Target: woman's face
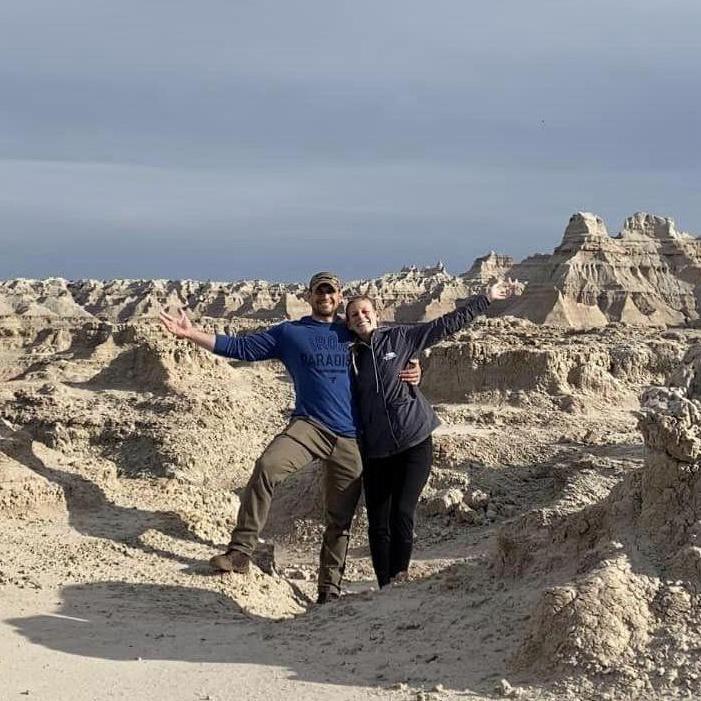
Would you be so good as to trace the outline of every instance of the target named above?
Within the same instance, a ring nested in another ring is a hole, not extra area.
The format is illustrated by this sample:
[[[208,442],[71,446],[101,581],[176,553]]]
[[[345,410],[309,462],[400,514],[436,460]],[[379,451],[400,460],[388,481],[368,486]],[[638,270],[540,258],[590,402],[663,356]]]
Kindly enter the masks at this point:
[[[346,321],[349,329],[362,337],[367,337],[378,326],[376,313],[371,302],[362,298],[361,300],[350,303],[346,310]]]

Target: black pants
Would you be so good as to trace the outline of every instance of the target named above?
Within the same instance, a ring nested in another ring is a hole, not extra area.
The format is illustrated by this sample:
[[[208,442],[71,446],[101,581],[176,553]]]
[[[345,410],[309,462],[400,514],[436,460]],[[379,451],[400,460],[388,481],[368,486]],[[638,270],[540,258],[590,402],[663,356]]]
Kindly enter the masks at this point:
[[[373,565],[380,588],[387,585],[392,577],[408,569],[412,551],[415,513],[420,494],[428,479],[432,458],[432,438],[430,436],[420,444],[390,457],[377,459],[364,458],[363,481],[369,526],[368,534]]]

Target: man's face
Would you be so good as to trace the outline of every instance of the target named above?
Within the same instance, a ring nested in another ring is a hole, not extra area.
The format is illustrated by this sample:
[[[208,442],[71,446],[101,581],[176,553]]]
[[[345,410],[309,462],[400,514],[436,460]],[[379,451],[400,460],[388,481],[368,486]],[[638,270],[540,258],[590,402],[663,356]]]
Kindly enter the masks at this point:
[[[309,301],[314,315],[322,317],[333,317],[341,303],[342,297],[341,292],[335,289],[332,285],[325,283],[321,283],[314,288],[310,293]]]

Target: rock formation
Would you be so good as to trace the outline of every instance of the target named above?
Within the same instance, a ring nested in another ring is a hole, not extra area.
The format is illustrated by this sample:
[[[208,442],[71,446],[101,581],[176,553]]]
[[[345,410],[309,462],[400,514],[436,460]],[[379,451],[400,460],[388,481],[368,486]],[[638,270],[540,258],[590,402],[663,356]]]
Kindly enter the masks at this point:
[[[466,280],[475,283],[486,284],[495,279],[502,279],[507,277],[514,265],[515,261],[511,256],[501,255],[490,250],[490,253],[482,257],[476,259],[470,269],[461,276]]]
[[[579,212],[571,217],[561,243],[550,256],[540,255],[530,257],[510,269],[510,275],[529,282],[525,294],[508,306],[506,312],[538,323],[579,328],[602,326],[613,320],[635,325],[679,325],[699,317],[696,305],[696,290],[701,278],[701,241],[687,234],[677,232],[672,220],[643,213],[636,214],[626,219],[623,231],[616,237],[609,237],[603,219],[592,214]]]
[[[405,267],[398,273],[389,273],[375,279],[358,281],[349,283],[347,293],[350,297],[355,294],[367,294],[376,299],[381,320],[404,323],[429,320],[454,309],[463,300],[483,289],[484,283],[480,280],[451,276],[440,261],[437,265],[425,268]]]
[[[557,675],[586,672],[595,687],[610,685],[614,676],[642,694],[651,694],[670,684],[680,688],[697,689],[701,662],[694,651],[701,642],[698,625],[701,618],[701,428],[701,345],[690,349],[666,386],[649,388],[643,395],[639,423],[646,449],[644,466],[625,477],[605,499],[580,509],[555,508],[534,510],[501,531],[497,566],[503,575],[528,579],[537,577],[547,583],[533,609],[529,626],[514,659],[514,666],[528,674]]]
[[[626,219],[621,233],[610,237],[602,218],[581,211],[571,217],[562,240],[551,254],[535,254],[516,264],[511,257],[492,252],[476,260],[467,272],[456,276],[448,273],[442,263],[422,268],[412,266],[376,278],[348,282],[344,291],[347,296],[363,293],[376,297],[382,320],[407,323],[429,320],[453,309],[492,280],[509,277],[528,283],[523,296],[493,305],[489,315],[512,315],[545,325],[574,328],[600,327],[614,321],[631,325],[678,326],[698,319],[697,299],[701,293],[701,240],[677,230],[673,220],[640,212]],[[187,307],[193,318],[244,319],[267,322],[300,317],[307,312],[304,283],[271,283],[264,281],[209,282],[160,280],[26,280],[22,279],[0,282],[0,316],[95,317],[115,323],[157,316],[158,309]]]
[[[563,333],[560,329],[543,328],[525,320],[511,319],[487,319],[476,322],[456,338],[433,347],[422,362],[424,373],[422,389],[434,402],[452,402],[473,401],[480,396],[508,398],[524,392],[534,392],[558,398],[563,403],[567,397],[586,395],[604,397],[617,397],[619,402],[625,397],[636,403],[638,398],[629,394],[642,384],[664,382],[679,359],[679,343],[654,332],[639,331],[633,339],[622,325],[613,325],[602,331],[571,331]]]
[[[79,587],[126,595],[104,609],[124,611],[126,601],[144,602],[145,588],[159,587],[141,606],[152,608],[170,587],[187,598],[168,600],[167,620],[226,616],[226,631],[242,608],[252,635],[270,641],[272,657],[288,649],[290,668],[336,670],[340,653],[355,684],[412,685],[412,693],[440,686],[459,695],[467,688],[489,699],[494,689],[526,699],[638,699],[701,694],[699,583],[701,416],[701,354],[698,329],[631,328],[617,322],[591,330],[553,328],[517,318],[483,318],[453,339],[433,348],[425,363],[424,387],[444,423],[434,434],[434,467],[418,508],[416,556],[408,582],[378,594],[368,590],[373,581],[362,509],[353,528],[353,547],[345,575],[353,588],[337,606],[314,608],[299,616],[313,596],[321,526],[320,471],[313,463],[278,487],[264,538],[273,538],[281,556],[278,577],[256,570],[250,578],[209,576],[205,562],[227,541],[242,489],[260,451],[286,421],[292,392],[278,363],[230,363],[167,335],[144,304],[145,319],[125,322],[84,317],[15,315],[0,319],[0,592],[10,601],[25,588],[41,591],[64,606],[37,630],[94,615],[83,603],[67,605]],[[135,284],[84,284],[95,293],[90,304],[112,304],[126,317],[134,301],[171,296],[175,305],[207,283],[151,283]],[[461,293],[444,270],[409,269],[374,285],[396,296],[388,312],[406,310],[408,285],[431,290],[432,281]],[[72,283],[15,281],[14,289],[42,300],[48,288],[80,300]],[[509,268],[510,261],[490,255],[460,281],[464,287]],[[258,282],[260,293],[246,309],[264,314],[283,299]],[[596,246],[603,233],[572,230],[566,246]],[[238,331],[268,322],[235,314],[216,323]],[[15,611],[17,629],[36,636],[32,620]],[[50,640],[83,639],[58,627]],[[294,616],[295,620],[269,627],[265,619]],[[147,632],[159,643],[163,622]],[[118,627],[108,621],[108,640]]]
[[[83,280],[69,283],[68,288],[76,303],[87,312],[99,318],[114,321],[125,321],[146,317],[157,317],[159,310],[163,307],[172,309],[186,307],[195,318],[205,317],[231,319],[236,317],[269,320],[295,318],[305,312],[307,307],[304,301],[304,286],[300,284],[269,283],[265,281],[214,282],[151,280],[134,281],[118,280],[103,282],[92,280]]]

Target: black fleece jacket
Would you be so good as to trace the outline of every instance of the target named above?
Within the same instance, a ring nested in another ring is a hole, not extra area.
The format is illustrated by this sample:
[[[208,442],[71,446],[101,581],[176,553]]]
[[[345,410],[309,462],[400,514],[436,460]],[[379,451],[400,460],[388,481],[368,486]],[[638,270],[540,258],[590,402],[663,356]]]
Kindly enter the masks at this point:
[[[423,350],[457,332],[488,308],[490,302],[484,294],[469,299],[465,305],[430,322],[408,325],[381,327],[374,331],[368,343],[358,339],[351,348],[354,385],[361,425],[361,443],[365,457],[380,458],[401,452],[424,441],[440,423],[432,407],[418,388],[410,386],[399,379],[399,372]]]

